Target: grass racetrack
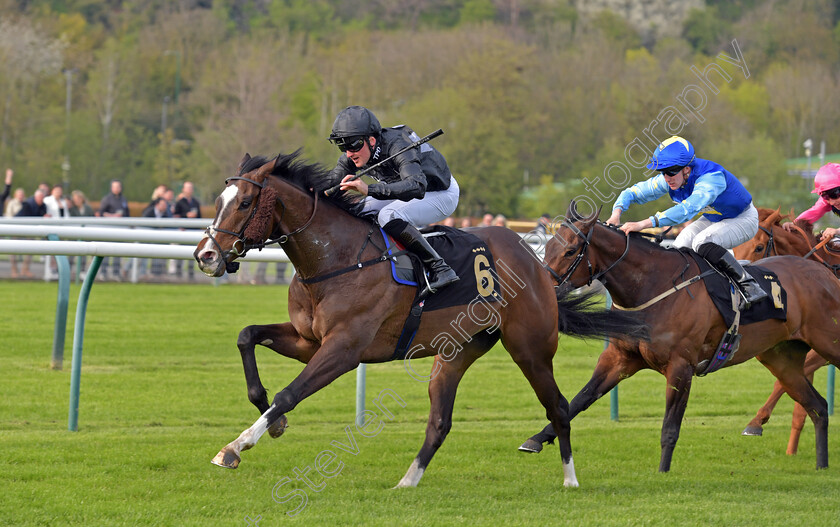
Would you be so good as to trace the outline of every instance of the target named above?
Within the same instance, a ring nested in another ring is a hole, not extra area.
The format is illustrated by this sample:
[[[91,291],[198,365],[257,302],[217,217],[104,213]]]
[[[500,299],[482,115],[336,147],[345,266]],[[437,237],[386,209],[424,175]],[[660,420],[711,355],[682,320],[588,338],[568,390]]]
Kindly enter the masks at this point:
[[[79,286],[72,285],[63,372],[50,370],[57,284],[4,282],[0,312],[4,333],[0,364],[0,489],[0,525],[171,525],[175,526],[308,525],[707,525],[789,526],[797,522],[817,526],[840,525],[840,434],[835,423],[829,427],[830,469],[816,472],[813,425],[807,421],[797,457],[785,456],[792,402],[785,396],[761,437],[743,437],[739,434],[769,393],[774,379],[756,360],[695,381],[670,473],[658,474],[659,436],[666,387],[663,376],[646,370],[620,384],[620,422],[611,421],[607,396],[572,421],[572,444],[580,489],[564,489],[559,451],[554,444],[535,456],[516,451],[520,443],[545,425],[544,412],[526,381],[500,345],[472,366],[460,386],[451,431],[417,488],[393,490],[423,442],[428,410],[427,385],[411,378],[400,363],[367,365],[367,406],[383,390],[392,390],[406,402],[405,408],[388,399],[393,416],[375,437],[365,437],[354,428],[355,375],[348,374],[301,404],[288,415],[290,427],[279,440],[265,435],[253,449],[245,452],[237,471],[212,466],[210,459],[259,417],[248,398],[235,338],[245,325],[288,321],[285,286],[95,284],[91,293],[85,334],[78,433],[67,430],[73,327]],[[562,338],[554,364],[559,386],[569,401],[589,378],[603,343]],[[258,347],[257,360],[270,399],[300,371],[302,365]],[[328,480],[315,473],[316,458],[327,450],[338,457],[325,467],[336,474]],[[349,445],[347,426],[356,442],[356,454],[337,449],[335,443]],[[821,369],[813,384],[824,395],[827,374]],[[312,489],[296,477],[309,467]],[[431,358],[414,363],[421,372],[428,372]]]

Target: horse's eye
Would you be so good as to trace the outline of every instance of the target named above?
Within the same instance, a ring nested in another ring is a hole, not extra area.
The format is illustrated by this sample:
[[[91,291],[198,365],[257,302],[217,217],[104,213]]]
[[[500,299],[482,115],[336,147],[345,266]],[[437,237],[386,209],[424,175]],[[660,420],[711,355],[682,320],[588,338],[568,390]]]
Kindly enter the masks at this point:
[[[565,257],[570,257],[574,255],[577,251],[576,249],[568,249],[564,254]]]
[[[758,245],[755,249],[754,252],[759,253],[763,251],[764,247],[762,245]]]
[[[249,199],[245,200],[244,200],[240,203],[239,208],[240,210],[244,210],[248,209],[251,205],[251,200]]]

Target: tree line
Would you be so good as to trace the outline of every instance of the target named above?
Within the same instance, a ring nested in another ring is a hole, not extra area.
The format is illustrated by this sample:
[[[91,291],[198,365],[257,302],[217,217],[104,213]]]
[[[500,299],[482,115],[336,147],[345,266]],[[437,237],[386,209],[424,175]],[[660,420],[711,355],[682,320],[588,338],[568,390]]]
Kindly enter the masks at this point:
[[[106,193],[110,179],[120,178],[129,200],[146,201],[155,185],[194,181],[203,202],[211,202],[244,153],[268,155],[302,149],[302,157],[331,167],[340,153],[326,141],[334,116],[345,106],[356,103],[371,108],[385,126],[407,123],[421,135],[442,127],[446,133],[434,143],[446,157],[462,189],[458,216],[491,212],[513,217],[535,217],[544,212],[559,215],[576,196],[609,196],[618,183],[630,184],[647,176],[635,161],[675,130],[695,143],[699,157],[716,160],[745,181],[758,206],[803,208],[811,205],[810,182],[789,174],[785,159],[803,156],[803,140],[825,141],[829,153],[840,151],[840,105],[836,101],[840,47],[837,2],[822,0],[708,2],[681,22],[680,36],[655,38],[641,34],[618,15],[607,11],[585,19],[565,0],[415,0],[411,2],[312,0],[184,0],[179,2],[74,0],[35,2],[0,0],[0,166],[11,166],[30,193],[40,181],[64,182],[96,199]],[[640,217],[663,206],[657,203],[632,209]],[[736,44],[743,58],[743,68],[720,57],[737,59]],[[697,75],[714,63],[721,69],[707,70],[707,84]],[[669,107],[682,111],[668,121]]]

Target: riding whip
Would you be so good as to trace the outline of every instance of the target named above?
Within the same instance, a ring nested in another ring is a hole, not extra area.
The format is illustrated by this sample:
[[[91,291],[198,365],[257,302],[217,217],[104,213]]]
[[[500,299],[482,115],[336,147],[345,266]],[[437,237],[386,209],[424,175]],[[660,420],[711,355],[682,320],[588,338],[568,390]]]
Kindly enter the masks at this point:
[[[348,181],[352,181],[357,179],[395,157],[409,150],[417,147],[443,134],[443,129],[439,129],[413,142],[387,158],[365,169],[358,172]],[[325,195],[331,196],[337,192],[340,188],[341,184],[338,184],[325,191]]]

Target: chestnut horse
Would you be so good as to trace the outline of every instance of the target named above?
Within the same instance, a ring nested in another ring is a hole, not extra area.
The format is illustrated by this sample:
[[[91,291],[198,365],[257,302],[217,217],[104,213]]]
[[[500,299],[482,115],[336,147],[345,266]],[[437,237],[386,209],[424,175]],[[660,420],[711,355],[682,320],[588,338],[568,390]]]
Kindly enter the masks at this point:
[[[545,258],[547,265],[576,288],[598,278],[612,295],[614,308],[635,309],[644,314],[651,331],[650,342],[628,339],[611,339],[599,358],[591,379],[572,400],[569,414],[572,418],[625,379],[642,369],[652,369],[666,376],[666,410],[661,433],[661,454],[659,471],[669,471],[694,375],[704,369],[703,362],[712,359],[727,327],[702,283],[696,279],[701,274],[699,266],[687,251],[664,248],[635,233],[627,236],[620,230],[597,221],[597,214],[588,219],[577,216],[573,202],[564,221],[546,245]],[[787,321],[772,319],[739,326],[742,337],[739,348],[725,366],[739,364],[755,357],[779,379],[787,392],[804,407],[816,426],[816,468],[828,467],[828,429],[827,404],[804,375],[803,362],[809,347],[834,364],[840,364],[840,328],[836,319],[840,308],[840,283],[824,265],[794,256],[776,256],[762,260],[761,265],[776,274],[787,293]],[[543,442],[553,439],[547,429],[526,441],[519,449],[538,452]],[[657,301],[656,297],[669,292],[674,292]]]
[[[216,217],[193,253],[203,273],[217,277],[239,265],[233,261],[251,249],[279,242],[297,271],[289,289],[289,323],[247,326],[237,339],[247,382],[249,399],[263,415],[215,457],[213,463],[230,468],[238,467],[241,451],[252,448],[266,431],[278,437],[286,425],[285,415],[303,400],[361,364],[395,360],[395,347],[415,297],[415,287],[397,284],[391,277],[381,233],[371,221],[354,215],[361,209],[360,201],[343,194],[325,198],[324,191],[332,184],[325,169],[299,161],[296,153],[271,159],[246,155],[216,202]],[[568,404],[554,381],[552,360],[558,343],[558,331],[581,336],[616,335],[645,335],[645,328],[634,315],[617,317],[607,311],[591,311],[591,301],[562,296],[534,254],[514,231],[494,227],[470,231],[486,244],[495,260],[498,274],[490,273],[485,253],[473,254],[475,275],[459,277],[475,286],[476,300],[470,304],[425,312],[409,353],[411,359],[435,356],[429,381],[430,412],[423,445],[398,487],[416,486],[449,431],[456,389],[467,368],[500,340],[531,385],[559,437],[565,486],[578,486],[571,452]],[[255,363],[256,343],[306,364],[299,375],[269,402]],[[487,301],[495,281],[506,285],[496,303]]]
[[[812,253],[812,249],[819,244],[813,232],[813,226],[808,222],[802,221],[796,222],[793,231],[788,231],[781,227],[782,220],[793,220],[793,211],[788,215],[782,215],[778,209],[759,208],[759,230],[753,238],[732,250],[737,259],[755,261],[768,256],[787,254],[801,256],[808,254],[810,258],[830,265],[836,276],[840,258],[822,247]],[[780,383],[776,381],[773,391],[765,404],[760,409],[744,430],[742,435],[755,436],[763,435],[762,425],[768,421],[774,408],[785,392]],[[799,440],[806,416],[804,408],[795,402],[789,440],[786,451],[789,456],[797,453]],[[806,355],[804,371],[812,383],[815,371],[828,363],[813,350]]]

